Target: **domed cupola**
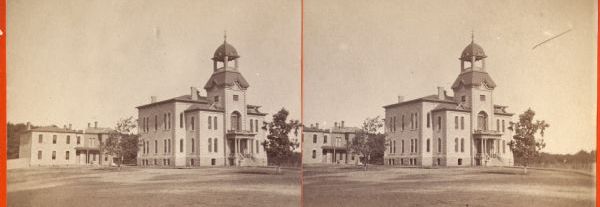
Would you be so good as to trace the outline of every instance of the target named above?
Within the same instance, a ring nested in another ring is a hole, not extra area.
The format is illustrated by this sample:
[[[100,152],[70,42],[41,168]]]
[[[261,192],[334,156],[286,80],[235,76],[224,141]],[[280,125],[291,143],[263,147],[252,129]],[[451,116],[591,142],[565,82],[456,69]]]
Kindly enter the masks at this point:
[[[239,56],[237,51],[231,44],[227,43],[227,37],[226,32],[224,36],[224,41],[215,51],[212,59],[213,61],[213,68],[215,72],[216,72],[221,69],[226,70],[232,70],[237,71],[239,64],[239,60],[237,60],[241,57]],[[234,63],[233,67],[230,67],[228,62],[231,62],[229,61],[234,61]],[[219,62],[223,64],[220,66]]]
[[[459,59],[461,63],[461,72],[478,70],[479,71],[485,71],[485,58],[488,58],[487,57],[482,47],[474,42],[474,36],[472,32],[472,39],[471,43],[464,48]],[[465,67],[465,62],[470,63],[470,67]]]

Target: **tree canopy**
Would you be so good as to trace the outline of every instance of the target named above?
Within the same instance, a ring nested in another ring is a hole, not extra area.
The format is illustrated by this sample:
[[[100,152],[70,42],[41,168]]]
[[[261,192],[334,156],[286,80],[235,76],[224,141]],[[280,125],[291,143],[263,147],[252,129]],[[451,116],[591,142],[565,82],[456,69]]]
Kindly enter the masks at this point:
[[[386,143],[385,139],[385,135],[379,132],[383,126],[383,122],[378,115],[377,117],[373,118],[368,118],[363,121],[362,127],[350,144],[349,147],[352,153],[356,154],[360,156],[362,161],[365,168],[366,169],[372,155],[378,154],[382,154],[385,150]]]
[[[539,156],[539,153],[545,146],[543,138],[545,130],[550,126],[543,120],[534,120],[535,112],[529,108],[524,113],[519,115],[519,122],[510,122],[509,130],[514,131],[515,133],[512,140],[508,143],[515,159],[515,162],[523,165],[526,173],[526,168],[535,157]],[[537,134],[539,134],[539,138],[535,138]]]
[[[293,142],[289,137],[289,133],[293,133],[297,136],[299,127],[302,126],[298,120],[292,120],[286,121],[289,113],[284,107],[280,111],[273,115],[273,119],[272,122],[264,122],[262,129],[268,131],[267,139],[262,144],[264,147],[268,157],[272,161],[269,161],[277,166],[277,171],[279,174],[279,169],[281,164],[286,162],[293,154],[294,149],[298,148],[298,143]]]

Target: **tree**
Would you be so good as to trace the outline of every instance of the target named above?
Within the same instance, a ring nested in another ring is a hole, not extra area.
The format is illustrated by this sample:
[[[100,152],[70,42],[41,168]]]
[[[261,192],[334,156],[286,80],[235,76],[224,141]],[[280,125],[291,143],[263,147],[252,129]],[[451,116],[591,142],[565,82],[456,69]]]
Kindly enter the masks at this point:
[[[535,112],[529,108],[523,114],[519,115],[519,120],[517,123],[511,122],[508,129],[515,132],[513,139],[508,143],[516,161],[518,160],[523,166],[523,170],[524,174],[527,174],[527,167],[537,156],[538,158],[540,152],[545,146],[543,138],[545,129],[549,127],[549,124],[544,121],[534,120]],[[536,140],[536,135],[539,131],[540,138]]]
[[[128,118],[119,120],[116,125],[115,129],[109,133],[108,137],[105,141],[100,144],[100,149],[104,155],[105,154],[111,155],[118,158],[118,162],[117,164],[120,170],[123,160],[125,156],[129,157],[133,154],[137,154],[138,149],[137,140],[138,136],[133,133],[133,131],[136,127],[135,121],[134,121],[132,116]]]
[[[291,131],[297,136],[299,127],[302,126],[298,120],[294,120],[286,121],[289,113],[284,107],[280,111],[273,115],[273,122],[264,122],[262,129],[268,131],[267,139],[262,144],[265,149],[267,153],[268,159],[271,159],[276,166],[276,173],[279,174],[281,173],[280,169],[281,165],[287,161],[293,154],[294,149],[298,147],[298,143],[291,141],[288,136]]]
[[[362,127],[355,137],[351,142],[349,147],[353,154],[358,154],[360,158],[363,163],[364,170],[367,170],[367,166],[369,162],[372,155],[384,152],[386,144],[385,140],[385,136],[379,132],[383,126],[383,122],[378,115],[377,117],[373,118],[368,118],[364,120]]]
[[[23,123],[19,123],[15,124],[8,122],[7,125],[7,159],[15,159],[20,157],[19,153],[20,137],[23,133],[27,131],[27,125]],[[29,127],[33,128],[36,126],[31,126]]]

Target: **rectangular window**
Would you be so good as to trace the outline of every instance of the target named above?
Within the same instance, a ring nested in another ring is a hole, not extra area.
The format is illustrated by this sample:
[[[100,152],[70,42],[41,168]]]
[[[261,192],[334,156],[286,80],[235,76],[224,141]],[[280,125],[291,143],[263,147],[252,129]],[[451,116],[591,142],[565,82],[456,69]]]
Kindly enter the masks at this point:
[[[214,151],[215,153],[218,152],[218,142],[217,138],[214,138],[213,142],[214,140]]]
[[[234,101],[238,101],[239,100],[239,96],[237,95],[233,95],[233,99]]]
[[[505,122],[506,121],[502,120],[502,132],[505,132]]]
[[[324,139],[323,143],[326,144],[328,140],[327,139],[327,135],[324,135]]]
[[[194,153],[195,152],[195,148],[194,139],[191,139],[191,152]]]
[[[67,151],[65,153],[65,160],[69,160],[69,157],[70,153],[71,152]]]
[[[464,138],[461,138],[461,152],[464,152]]]
[[[70,137],[71,136],[67,135],[66,140],[66,144],[70,144]]]
[[[419,118],[418,113],[419,112],[415,113],[415,129],[418,129],[419,127],[419,120],[418,122]]]
[[[414,142],[415,142],[415,153],[418,153],[418,141],[416,138]]]
[[[401,140],[401,152],[404,153],[405,152],[404,141],[405,140]]]
[[[57,135],[53,135],[53,144],[56,144],[57,142]]]
[[[171,129],[172,128],[171,123],[171,115],[172,114],[168,113],[168,129]]]
[[[462,102],[466,102],[466,96],[462,96],[461,99]]]
[[[56,158],[56,151],[53,151],[52,154],[52,160],[55,160]]]
[[[214,124],[214,129],[217,130],[218,128],[218,123],[216,115],[214,118],[213,116]]]
[[[499,133],[500,129],[500,121],[501,120],[497,119],[497,124],[496,122],[497,128],[496,132],[497,130]]]
[[[431,117],[430,113],[427,113],[427,128],[430,128],[430,123],[431,119],[430,121]]]
[[[458,121],[458,116],[455,116],[454,122],[455,128],[456,129],[458,129],[459,125],[457,124],[459,124]]]
[[[164,153],[167,153],[167,140],[165,140],[167,139],[163,140],[163,145]]]
[[[438,130],[441,130],[442,123],[441,118],[442,117],[438,116]]]
[[[211,129],[212,127],[212,117],[210,116],[208,116],[208,129]]]
[[[195,130],[195,118],[193,117],[191,117],[191,129],[194,130]]]
[[[461,130],[464,129],[464,117],[461,116],[461,121],[460,119],[461,123]]]
[[[158,121],[157,116],[156,114],[154,118],[156,119],[154,119],[155,131],[157,130],[158,126]]]
[[[183,139],[180,139],[180,153],[183,153]]]
[[[486,99],[485,95],[480,95],[480,101],[486,101]]]
[[[40,151],[42,150],[38,151],[38,157],[37,155],[39,161],[40,160],[42,159],[42,151]]]
[[[157,154],[158,150],[158,143],[156,139],[155,141],[155,154]]]
[[[258,132],[259,130],[258,131],[259,127],[258,120],[255,120],[255,131]]]
[[[214,98],[214,102],[219,102],[219,96],[215,96]]]
[[[38,143],[42,143],[43,141],[43,136],[41,133],[38,137]]]
[[[79,136],[77,136],[77,143],[79,146],[81,139],[80,141],[81,137]]]
[[[212,152],[212,140],[210,137],[208,140],[208,149],[209,153]]]
[[[184,121],[183,113],[180,113],[180,120],[179,118],[180,122],[180,128],[183,128],[183,119]]]
[[[259,151],[259,142],[260,141],[256,140],[256,152],[258,155]]]
[[[402,117],[401,122],[401,129],[403,132],[405,128],[403,127],[405,127],[404,116],[403,114],[402,116],[401,119]]]
[[[254,123],[253,119],[250,119],[250,131],[253,132],[254,130]]]
[[[164,130],[167,130],[167,114],[164,114],[163,117],[163,126]]]

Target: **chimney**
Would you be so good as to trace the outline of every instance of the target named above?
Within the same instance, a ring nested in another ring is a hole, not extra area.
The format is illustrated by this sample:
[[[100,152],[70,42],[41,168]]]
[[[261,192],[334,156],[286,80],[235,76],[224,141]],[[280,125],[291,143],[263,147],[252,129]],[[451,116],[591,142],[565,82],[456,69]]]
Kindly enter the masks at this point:
[[[191,93],[191,99],[194,100],[198,100],[198,89],[195,87],[190,87]]]
[[[67,129],[67,125],[63,125],[63,129]]]
[[[438,99],[441,100],[445,100],[445,92],[443,87],[437,87],[438,91]]]
[[[151,96],[150,99],[151,99],[151,103],[155,103],[157,101],[157,97],[155,96]]]
[[[338,127],[338,123],[336,121],[334,124],[334,128],[337,128]]]
[[[91,126],[91,123],[88,122],[87,127],[88,128],[92,127]]]
[[[31,130],[31,123],[29,122],[27,122],[26,125],[27,130]]]
[[[341,128],[344,128],[344,121],[342,119],[341,124]]]
[[[317,123],[315,124],[317,129],[319,128],[319,123]]]
[[[312,124],[311,123],[310,128],[314,128],[314,125]]]
[[[98,126],[98,122],[96,120],[94,123],[94,128],[97,128]]]
[[[400,103],[404,101],[404,96],[398,96],[398,103]]]
[[[72,124],[70,122],[68,128],[70,131],[72,128]]]

